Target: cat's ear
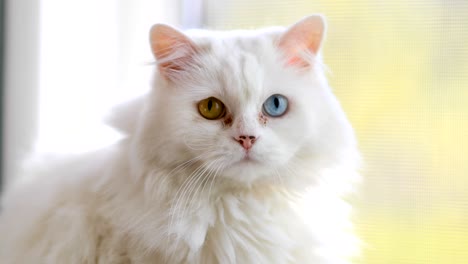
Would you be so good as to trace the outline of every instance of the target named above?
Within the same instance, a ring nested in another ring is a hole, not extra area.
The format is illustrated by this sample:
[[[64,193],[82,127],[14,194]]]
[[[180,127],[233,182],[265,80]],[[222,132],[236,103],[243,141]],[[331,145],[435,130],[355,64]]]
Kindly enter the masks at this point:
[[[161,73],[167,78],[172,79],[191,63],[193,56],[196,52],[197,49],[195,44],[186,36],[182,33],[171,27],[163,24],[155,24],[150,31],[150,43],[152,52],[157,61]]]
[[[288,28],[286,32],[281,35],[279,39],[278,45],[286,57],[287,63],[289,65],[294,65],[300,67],[307,67],[311,64],[309,58],[311,54],[315,55],[319,52],[325,31],[325,21],[323,16],[319,15],[313,15],[305,18]]]

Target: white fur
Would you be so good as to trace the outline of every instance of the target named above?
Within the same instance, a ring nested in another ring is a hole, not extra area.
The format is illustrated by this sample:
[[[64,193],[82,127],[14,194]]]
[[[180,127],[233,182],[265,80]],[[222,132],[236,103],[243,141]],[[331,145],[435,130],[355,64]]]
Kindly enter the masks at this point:
[[[323,73],[319,56],[309,56],[310,69],[298,69],[285,66],[281,53],[275,43],[283,28],[263,31],[219,33],[200,31],[187,33],[204,52],[196,58],[196,66],[180,74],[178,79],[172,83],[155,71],[154,87],[142,103],[128,104],[126,111],[117,111],[121,117],[113,120],[118,128],[129,136],[111,148],[77,157],[37,163],[24,173],[30,175],[12,188],[4,198],[0,218],[0,263],[223,263],[311,263],[316,264],[349,263],[348,255],[355,252],[357,245],[349,219],[350,207],[340,198],[352,189],[352,183],[357,179],[356,168],[359,158],[352,129],[338,103],[329,88]],[[206,120],[197,111],[196,102],[211,96],[221,99],[234,119],[231,126],[223,126],[220,121]],[[264,102],[271,94],[283,94],[290,100],[290,109],[284,117],[269,118],[265,126],[257,119]],[[244,149],[232,138],[240,133],[254,134],[259,138],[250,152],[256,162],[243,162]]]

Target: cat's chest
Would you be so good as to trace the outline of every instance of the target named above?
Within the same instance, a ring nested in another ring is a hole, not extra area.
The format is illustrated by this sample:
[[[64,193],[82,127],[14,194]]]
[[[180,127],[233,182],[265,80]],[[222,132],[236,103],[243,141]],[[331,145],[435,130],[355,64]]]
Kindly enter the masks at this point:
[[[217,200],[200,211],[198,217],[186,218],[185,226],[191,226],[187,233],[178,235],[183,236],[188,251],[186,257],[187,263],[290,263],[295,262],[295,252],[299,242],[300,224],[296,215],[287,202],[276,199],[259,199],[258,197],[246,195],[247,196],[226,196]]]

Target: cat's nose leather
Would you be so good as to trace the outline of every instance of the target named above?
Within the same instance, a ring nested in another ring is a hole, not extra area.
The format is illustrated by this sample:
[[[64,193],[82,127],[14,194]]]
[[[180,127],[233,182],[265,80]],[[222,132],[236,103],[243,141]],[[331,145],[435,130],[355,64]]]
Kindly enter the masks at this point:
[[[240,135],[235,138],[235,140],[239,142],[241,146],[243,146],[244,149],[248,150],[252,147],[255,142],[257,138],[254,136],[244,135]]]

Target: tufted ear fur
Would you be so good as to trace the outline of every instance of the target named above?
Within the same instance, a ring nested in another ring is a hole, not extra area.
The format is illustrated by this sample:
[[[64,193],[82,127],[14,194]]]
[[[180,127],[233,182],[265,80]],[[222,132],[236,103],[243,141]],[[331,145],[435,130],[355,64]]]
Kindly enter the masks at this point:
[[[325,23],[324,18],[320,15],[313,15],[305,18],[290,27],[280,38],[278,44],[279,48],[283,51],[286,57],[288,65],[293,65],[301,67],[308,67],[309,63],[306,56],[312,54],[316,55],[319,52],[325,31]]]
[[[196,53],[196,45],[187,36],[173,28],[162,24],[155,24],[150,31],[150,43],[152,52],[157,61],[160,71],[165,78],[172,79],[192,62],[192,58]]]

